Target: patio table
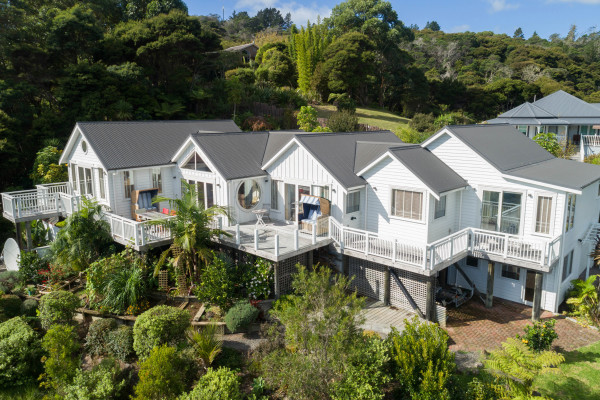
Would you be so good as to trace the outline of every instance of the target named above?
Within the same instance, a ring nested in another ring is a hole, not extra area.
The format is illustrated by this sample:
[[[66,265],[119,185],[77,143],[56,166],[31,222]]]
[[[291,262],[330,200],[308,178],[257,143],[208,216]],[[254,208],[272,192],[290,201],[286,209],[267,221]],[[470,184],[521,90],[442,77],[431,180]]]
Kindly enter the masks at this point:
[[[252,210],[252,213],[256,215],[257,221],[255,225],[256,226],[266,226],[265,221],[264,223],[263,218],[268,212],[268,210],[266,209],[259,209],[255,210]]]

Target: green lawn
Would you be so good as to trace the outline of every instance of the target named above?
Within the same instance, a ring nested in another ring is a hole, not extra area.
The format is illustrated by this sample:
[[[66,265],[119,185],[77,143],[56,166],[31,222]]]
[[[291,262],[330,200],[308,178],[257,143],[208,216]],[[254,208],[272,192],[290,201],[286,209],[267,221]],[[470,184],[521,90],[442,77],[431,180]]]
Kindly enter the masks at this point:
[[[547,374],[539,377],[536,381],[536,388],[544,395],[558,399],[589,400],[596,399],[600,399],[600,341],[588,346],[583,347],[571,352],[564,353],[565,357],[565,362],[559,367],[560,371],[556,374]]]
[[[0,400],[38,400],[42,398],[44,394],[39,388],[37,383],[35,381],[29,385],[21,387],[5,389],[0,389]]]
[[[359,123],[366,124],[397,132],[400,126],[408,124],[409,119],[401,117],[393,113],[386,110],[370,108],[357,107],[356,113],[359,118]],[[319,105],[314,107],[318,112],[318,117],[323,118],[328,118],[332,113],[336,111],[336,107],[332,105]]]

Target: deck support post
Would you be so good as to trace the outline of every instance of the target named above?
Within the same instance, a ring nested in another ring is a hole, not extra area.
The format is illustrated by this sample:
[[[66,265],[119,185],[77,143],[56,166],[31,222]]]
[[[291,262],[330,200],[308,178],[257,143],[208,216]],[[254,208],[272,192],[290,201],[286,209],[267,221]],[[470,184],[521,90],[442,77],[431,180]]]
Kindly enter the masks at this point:
[[[237,224],[236,225],[236,231],[235,235],[236,241],[236,245],[240,245],[241,241],[240,232],[240,227],[239,223]]]
[[[316,223],[312,225],[312,244],[315,245],[317,241],[317,228]]]
[[[426,285],[426,310],[425,314],[426,320],[431,322],[435,322],[435,276],[431,276],[427,278]]]
[[[280,269],[280,264],[279,262],[275,262],[274,264],[273,262],[274,278],[274,290],[275,298],[277,299],[281,296],[280,289],[279,279]]]
[[[543,281],[543,272],[536,272],[535,277],[534,296],[533,300],[532,315],[532,321],[536,322],[540,319],[541,313],[541,301]]]
[[[350,257],[347,255],[342,255],[342,271],[345,276],[349,276],[350,272],[349,269]]]
[[[391,280],[390,271],[390,267],[386,265],[384,275],[384,305],[389,306],[391,305],[390,297],[391,299],[390,290],[391,285],[390,278]]]
[[[488,263],[487,286],[485,303],[485,307],[487,308],[491,308],[493,304],[493,298],[494,276],[494,262],[490,261]]]
[[[306,267],[310,269],[312,269],[313,265],[313,250],[311,250],[307,252],[307,263]]]
[[[255,229],[254,232],[254,249],[257,250],[259,249],[259,233],[258,229]]]
[[[277,233],[274,237],[274,251],[275,257],[279,257],[280,250],[279,247],[279,236]]]
[[[29,251],[33,249],[33,245],[31,227],[31,221],[26,221],[28,222],[25,222],[26,231],[27,251]]]
[[[16,231],[16,240],[18,244],[20,250],[23,250],[22,232],[22,226],[20,222],[16,222],[18,223],[15,223]]]
[[[294,231],[294,238],[293,236],[294,244],[294,249],[296,252],[299,248],[299,231],[300,230],[296,229]]]

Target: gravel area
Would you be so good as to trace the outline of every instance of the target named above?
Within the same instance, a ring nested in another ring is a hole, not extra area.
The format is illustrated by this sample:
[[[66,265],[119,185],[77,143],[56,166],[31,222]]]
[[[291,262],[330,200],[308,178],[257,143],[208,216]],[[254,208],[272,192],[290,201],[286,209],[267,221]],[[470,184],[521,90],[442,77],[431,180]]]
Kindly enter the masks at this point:
[[[259,332],[253,332],[251,333],[244,333],[228,334],[224,336],[223,346],[244,352],[248,352],[252,351],[258,347],[262,343],[268,339],[261,336]]]
[[[479,351],[471,352],[459,351],[455,353],[455,362],[457,366],[458,371],[463,372],[475,372],[484,365],[481,361],[481,354]]]

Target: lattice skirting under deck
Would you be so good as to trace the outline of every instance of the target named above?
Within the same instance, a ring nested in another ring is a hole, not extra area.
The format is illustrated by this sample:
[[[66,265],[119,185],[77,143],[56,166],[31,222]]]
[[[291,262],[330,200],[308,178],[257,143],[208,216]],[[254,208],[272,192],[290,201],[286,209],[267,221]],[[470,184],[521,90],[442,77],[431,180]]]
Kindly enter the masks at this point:
[[[350,277],[353,277],[351,284],[352,288],[357,290],[357,294],[382,301],[384,300],[385,288],[385,266],[380,264],[351,257],[349,259],[349,273]]]
[[[276,265],[277,270],[275,275],[278,283],[279,291],[278,295],[284,295],[290,293],[292,288],[292,275],[297,272],[296,264],[306,265],[308,261],[308,253],[304,253],[287,259],[279,262]]]

